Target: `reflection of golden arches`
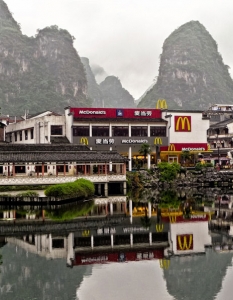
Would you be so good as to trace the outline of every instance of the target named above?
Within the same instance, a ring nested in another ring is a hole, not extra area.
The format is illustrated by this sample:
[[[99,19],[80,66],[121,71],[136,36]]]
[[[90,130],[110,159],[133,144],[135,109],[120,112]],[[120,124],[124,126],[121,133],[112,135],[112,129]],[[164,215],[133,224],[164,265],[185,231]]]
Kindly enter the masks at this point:
[[[156,224],[156,231],[158,232],[162,232],[164,228],[164,225],[162,224]]]
[[[86,137],[82,137],[80,140],[80,143],[86,145],[88,145],[88,139]]]
[[[179,250],[190,250],[191,246],[192,246],[193,236],[194,235],[189,235],[189,243],[187,243],[187,236],[183,236],[183,242],[182,244],[181,236],[178,236],[178,240]]]
[[[167,109],[168,108],[167,103],[165,99],[160,99],[157,101],[156,108],[159,109]]]
[[[85,236],[86,237],[90,235],[90,230],[85,230],[82,232],[82,236]]]
[[[177,119],[176,126],[176,131],[180,131],[179,129],[180,123],[181,121],[181,130],[185,131],[183,130],[191,131],[191,125],[189,119],[186,117],[181,117],[181,116]],[[186,123],[187,127],[185,125]]]
[[[162,139],[160,137],[156,137],[154,140],[154,144],[156,145],[160,145],[158,144],[162,145]]]
[[[160,266],[160,268],[164,269],[168,269],[170,265],[170,260],[165,259],[161,259],[159,260]]]
[[[176,216],[174,215],[169,215],[169,219],[170,223],[175,223],[176,221]]]
[[[175,145],[174,144],[170,144],[168,148],[168,151],[175,151]]]

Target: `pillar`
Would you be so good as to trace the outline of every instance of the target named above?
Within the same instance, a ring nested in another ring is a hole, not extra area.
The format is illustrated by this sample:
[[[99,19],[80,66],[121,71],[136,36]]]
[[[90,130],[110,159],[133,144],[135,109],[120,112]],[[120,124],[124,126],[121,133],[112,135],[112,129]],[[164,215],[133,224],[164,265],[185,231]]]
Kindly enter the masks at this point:
[[[88,174],[87,173],[87,167],[85,163],[84,168],[84,175]]]
[[[104,196],[108,197],[108,183],[105,183],[104,186]],[[101,194],[101,191],[100,192]]]
[[[113,215],[113,204],[114,203],[110,202],[110,215]]]
[[[128,154],[129,163],[128,161],[129,166],[128,168],[130,172],[131,170],[132,172],[132,149],[133,148],[129,147]]]
[[[63,169],[64,167],[64,176],[66,176],[66,165],[65,163]]]
[[[12,174],[14,178],[15,176],[15,164],[13,163],[12,170]]]
[[[93,250],[94,246],[94,237],[95,236],[91,235],[91,247]]]
[[[132,200],[130,198],[129,203],[129,208],[130,220],[130,224],[132,224],[133,218],[132,204]]]
[[[149,170],[151,167],[151,156],[149,153],[147,156],[147,164]]]
[[[110,160],[109,165],[109,172],[112,172],[112,162]]]
[[[149,232],[149,244],[151,247],[152,243],[152,232]]]
[[[133,247],[133,233],[130,233],[130,246]]]
[[[123,182],[123,195],[126,195],[127,191],[127,183],[125,182]]]
[[[110,235],[111,239],[111,248],[115,247],[114,246],[114,243],[113,234]]]
[[[149,200],[148,205],[148,217],[151,218],[151,202]]]

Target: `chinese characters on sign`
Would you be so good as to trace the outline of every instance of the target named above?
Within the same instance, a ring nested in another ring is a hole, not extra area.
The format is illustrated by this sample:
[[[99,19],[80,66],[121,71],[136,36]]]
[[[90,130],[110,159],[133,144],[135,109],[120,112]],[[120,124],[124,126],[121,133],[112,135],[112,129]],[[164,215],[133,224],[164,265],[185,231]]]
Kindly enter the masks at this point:
[[[109,138],[111,139],[106,138],[102,139],[99,138],[95,140],[95,144],[98,145],[105,145],[109,144],[110,145],[114,144],[114,139]]]
[[[152,111],[135,111],[134,114],[134,116],[152,116]]]

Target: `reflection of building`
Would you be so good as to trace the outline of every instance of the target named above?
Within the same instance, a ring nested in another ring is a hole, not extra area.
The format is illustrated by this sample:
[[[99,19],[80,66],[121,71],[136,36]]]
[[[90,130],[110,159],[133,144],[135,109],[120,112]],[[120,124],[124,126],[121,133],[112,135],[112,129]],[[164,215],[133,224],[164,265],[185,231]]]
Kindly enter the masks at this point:
[[[177,215],[172,213],[166,217],[162,217],[162,220],[170,222],[170,239],[169,237],[170,245],[170,252],[176,255],[185,255],[190,254],[205,253],[205,247],[211,245],[211,237],[209,233],[209,229],[208,225],[209,221],[209,213],[197,214],[192,214],[188,219],[183,215]]]

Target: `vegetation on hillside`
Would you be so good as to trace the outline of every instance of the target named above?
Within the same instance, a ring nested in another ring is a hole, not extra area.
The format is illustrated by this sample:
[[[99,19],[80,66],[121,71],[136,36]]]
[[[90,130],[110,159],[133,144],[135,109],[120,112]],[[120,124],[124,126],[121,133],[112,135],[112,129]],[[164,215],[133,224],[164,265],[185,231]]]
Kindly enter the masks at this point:
[[[211,104],[218,103],[233,103],[233,82],[229,73],[229,67],[223,63],[222,57],[218,51],[217,44],[205,27],[197,21],[192,21],[183,25],[174,31],[165,41],[163,47],[163,51],[160,57],[159,75],[156,83],[152,89],[150,89],[137,106],[142,107],[151,107],[155,108],[158,99],[166,99],[169,109],[192,109],[197,110],[209,108]]]

